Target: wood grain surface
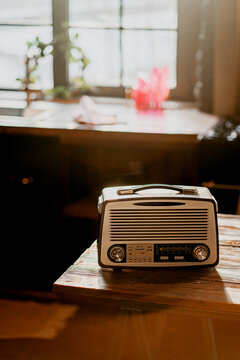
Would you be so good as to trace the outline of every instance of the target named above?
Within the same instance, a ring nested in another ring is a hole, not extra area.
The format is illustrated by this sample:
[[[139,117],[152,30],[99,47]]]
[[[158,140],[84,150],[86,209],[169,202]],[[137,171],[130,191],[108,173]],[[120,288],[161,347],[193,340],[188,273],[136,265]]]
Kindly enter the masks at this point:
[[[215,310],[232,312],[239,311],[240,295],[240,216],[230,215],[218,215],[218,220],[220,240],[220,261],[217,267],[197,269],[125,269],[121,271],[114,271],[111,269],[103,269],[98,265],[97,258],[97,246],[96,242],[54,283],[53,290],[57,293],[69,298],[93,297],[96,302],[102,298],[115,300],[139,302],[147,304],[164,305],[211,310]]]

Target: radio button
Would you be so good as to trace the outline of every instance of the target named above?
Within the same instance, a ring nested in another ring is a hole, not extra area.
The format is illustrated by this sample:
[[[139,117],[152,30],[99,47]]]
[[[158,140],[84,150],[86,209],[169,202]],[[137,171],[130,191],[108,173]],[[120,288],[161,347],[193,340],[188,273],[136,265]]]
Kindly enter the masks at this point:
[[[118,263],[124,260],[125,255],[125,251],[123,247],[121,246],[115,245],[117,246],[112,246],[109,251],[109,257],[111,261]]]
[[[177,255],[179,256],[174,256],[174,260],[177,261],[183,261],[184,260],[184,256],[181,256]]]
[[[204,261],[208,258],[209,254],[209,248],[205,245],[198,245],[194,247],[193,252],[193,257],[199,261]]]
[[[163,261],[168,261],[169,260],[169,256],[160,256],[160,260]]]

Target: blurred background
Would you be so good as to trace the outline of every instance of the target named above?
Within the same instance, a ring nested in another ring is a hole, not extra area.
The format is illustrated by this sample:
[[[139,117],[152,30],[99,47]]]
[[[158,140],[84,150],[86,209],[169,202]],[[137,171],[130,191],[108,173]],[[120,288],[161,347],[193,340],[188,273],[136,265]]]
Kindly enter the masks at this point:
[[[8,267],[10,257],[14,265],[5,280],[5,286],[25,286],[49,288],[53,282],[96,238],[97,222],[97,199],[103,187],[135,184],[162,183],[205,186],[209,187],[219,203],[219,211],[223,213],[240,214],[240,179],[239,175],[240,123],[240,0],[30,0],[0,0],[0,157],[2,174],[0,184],[4,190],[0,207],[3,233],[7,232],[9,241],[4,243],[0,264],[2,269]],[[163,112],[152,118],[138,114],[130,97],[131,89],[136,86],[138,77],[148,79],[154,67],[168,69],[170,93]],[[77,106],[81,95],[86,92],[84,85],[88,84],[99,107],[109,114],[119,114],[126,124],[108,128],[80,127],[73,121],[72,106]],[[30,98],[32,108],[43,100],[40,109],[52,108],[51,117],[35,123],[25,117],[26,100],[32,92],[36,98]],[[28,75],[27,60],[34,57],[37,62],[33,67],[34,80]],[[46,90],[55,90],[55,98],[45,98]],[[76,97],[70,90],[74,80],[79,92]],[[154,142],[151,134],[156,135]],[[22,237],[23,243],[17,240]]]
[[[116,0],[81,0],[58,1],[44,0],[40,2],[36,0],[2,0],[0,6],[0,68],[6,70],[1,73],[0,87],[13,89],[19,86],[15,79],[24,75],[23,59],[25,54],[27,41],[32,41],[37,35],[44,41],[51,41],[53,34],[53,11],[59,13],[58,23],[63,17],[70,37],[74,34],[79,33],[78,42],[91,61],[85,75],[86,81],[93,85],[106,86],[133,86],[136,80],[136,74],[140,72],[148,74],[154,66],[169,66],[171,88],[176,86],[176,61],[178,16],[177,11],[177,0],[163,0],[159,1],[139,0],[124,1]],[[52,59],[43,59],[39,69],[41,80],[36,86],[48,88],[53,86],[53,67]],[[69,67],[69,78],[74,77],[78,74],[76,67],[72,63]],[[66,13],[60,5],[67,8]]]

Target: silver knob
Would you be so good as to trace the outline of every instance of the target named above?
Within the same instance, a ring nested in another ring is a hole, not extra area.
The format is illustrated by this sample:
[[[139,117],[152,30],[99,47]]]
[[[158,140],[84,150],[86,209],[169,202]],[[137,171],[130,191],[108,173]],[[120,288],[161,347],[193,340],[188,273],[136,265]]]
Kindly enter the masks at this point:
[[[110,249],[109,254],[110,260],[114,262],[120,262],[124,259],[125,255],[125,251],[123,247],[121,246],[114,246]]]
[[[193,252],[193,257],[199,261],[204,261],[208,258],[209,254],[209,248],[207,246],[203,245],[198,245],[194,247]]]

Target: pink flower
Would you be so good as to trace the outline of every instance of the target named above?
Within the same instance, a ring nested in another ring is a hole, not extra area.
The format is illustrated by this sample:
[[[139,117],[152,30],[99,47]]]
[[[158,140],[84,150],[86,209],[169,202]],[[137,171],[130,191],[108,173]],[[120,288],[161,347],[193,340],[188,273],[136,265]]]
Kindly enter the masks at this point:
[[[167,67],[165,67],[161,70],[155,67],[152,71],[149,82],[145,82],[142,78],[138,78],[138,88],[136,89],[132,88],[131,97],[135,100],[136,108],[143,111],[150,110],[157,110],[161,109],[161,103],[166,100],[169,94],[168,80],[169,76]]]

